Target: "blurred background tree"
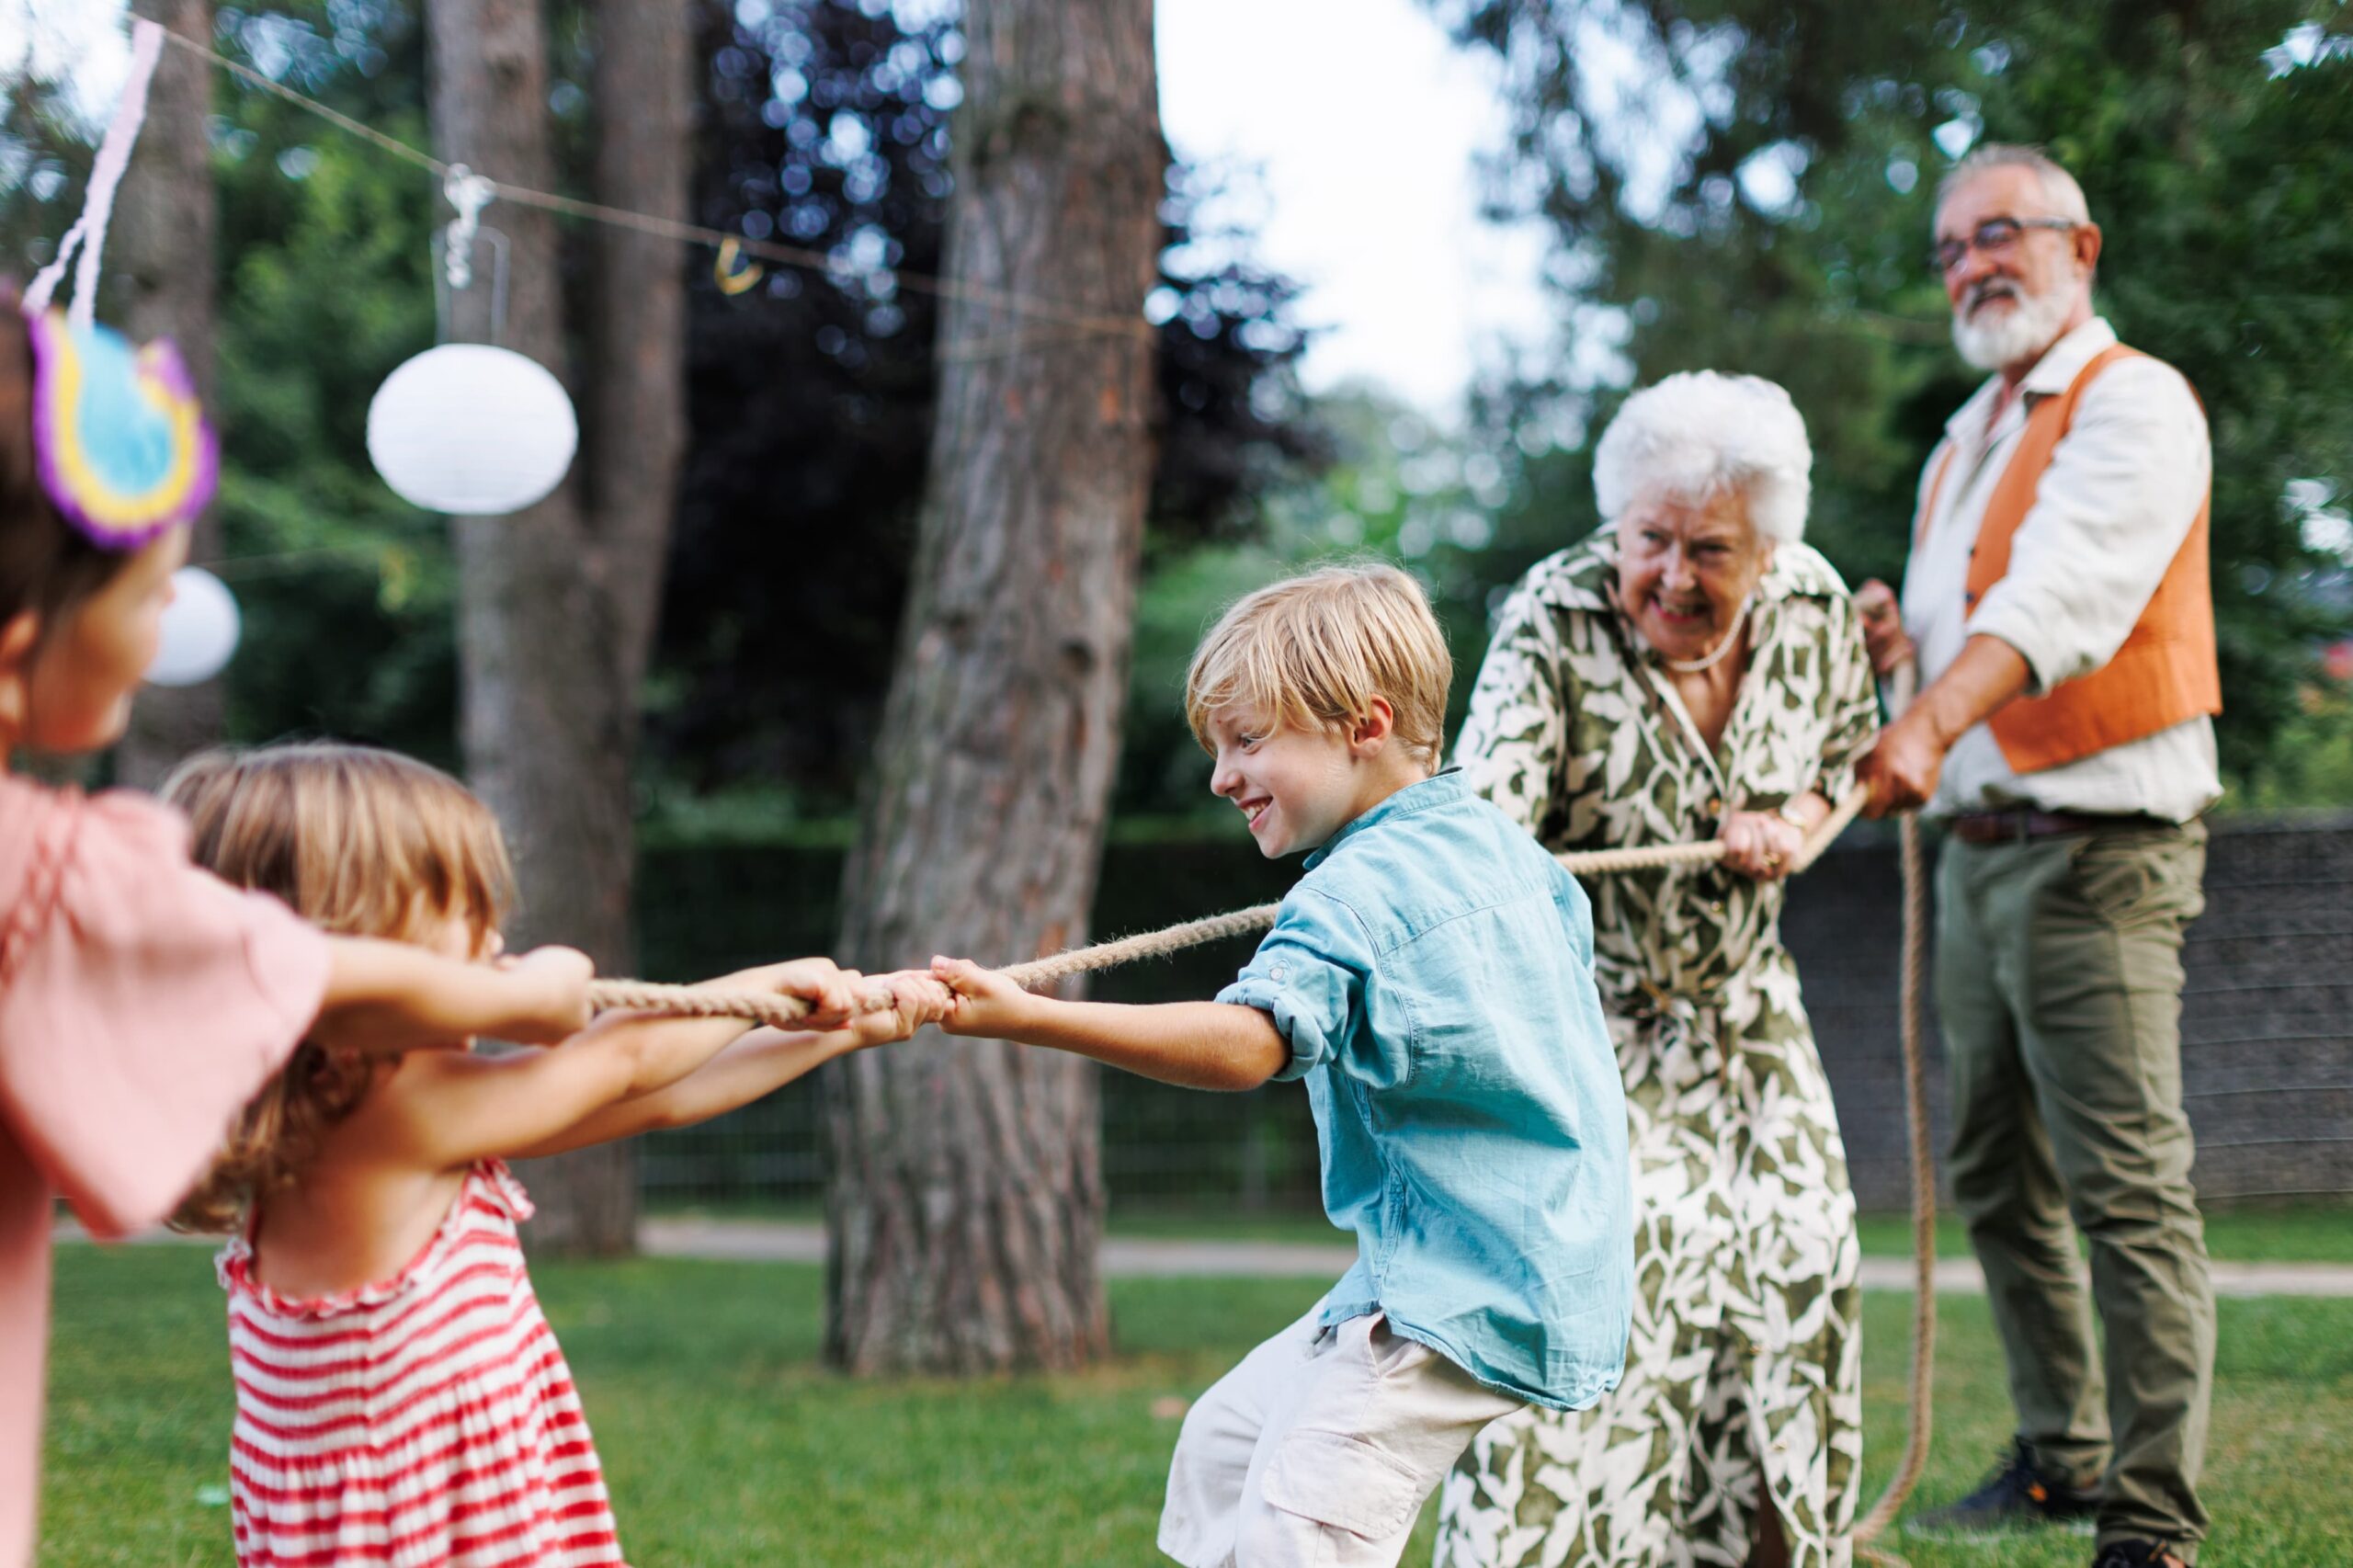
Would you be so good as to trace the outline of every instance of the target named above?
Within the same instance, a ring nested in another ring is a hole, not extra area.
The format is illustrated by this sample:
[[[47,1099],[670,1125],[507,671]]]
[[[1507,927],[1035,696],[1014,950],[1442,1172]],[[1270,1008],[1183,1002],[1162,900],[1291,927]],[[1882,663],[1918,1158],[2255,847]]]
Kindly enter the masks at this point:
[[[1976,139],[2040,139],[2078,169],[2108,234],[2100,301],[2128,338],[2178,363],[2206,398],[2216,437],[2215,552],[2229,702],[2222,734],[2235,804],[2353,801],[2353,792],[2299,760],[2333,722],[2316,652],[2343,633],[2352,604],[2329,523],[2353,484],[2353,307],[2338,282],[2353,272],[2353,51],[2330,0],[2075,6],[1900,0],[1871,7],[1738,0],[1427,0],[1434,15],[1503,63],[1518,133],[1492,163],[1493,204],[1550,225],[1560,330],[1496,367],[1461,423],[1361,387],[1303,396],[1294,286],[1251,263],[1249,235],[1201,231],[1198,217],[1248,170],[1172,168],[1159,323],[1160,423],[1120,815],[1211,814],[1173,694],[1193,636],[1224,600],[1278,570],[1352,550],[1392,552],[1430,581],[1470,673],[1496,589],[1592,525],[1588,444],[1626,387],[1692,365],[1743,369],[1783,380],[1806,412],[1818,450],[1813,538],[1852,580],[1897,572],[1918,463],[1972,381],[1949,348],[1943,296],[1921,260],[1935,180]],[[759,0],[700,6],[693,207],[702,222],[838,256],[832,273],[778,267],[734,297],[688,257],[688,438],[638,773],[641,813],[654,841],[844,836],[895,638],[933,392],[933,300],[896,278],[937,269],[963,37],[953,6]],[[434,334],[425,239],[445,214],[427,179],[280,101],[225,76],[216,81],[210,154],[220,199],[219,403],[233,436],[220,515],[248,637],[227,684],[232,735],[334,731],[454,763],[453,575],[438,524],[392,498],[366,466],[361,431],[373,386]],[[410,0],[309,0],[217,11],[222,51],[414,143],[424,143],[422,36]],[[15,83],[0,152],[0,240],[28,270],[77,202],[94,131],[30,75]],[[561,180],[585,189],[594,87],[579,5],[551,6],[551,90]],[[583,288],[589,237],[565,229],[565,287]]]
[[[1420,0],[1502,76],[1518,129],[1489,165],[1491,203],[1549,232],[1556,329],[1511,345],[1462,410],[1363,384],[1302,392],[1299,290],[1254,259],[1248,167],[1171,167],[1154,324],[1154,458],[1101,929],[1132,929],[1278,894],[1291,868],[1262,865],[1207,778],[1177,703],[1185,664],[1202,627],[1235,595],[1316,559],[1369,552],[1402,561],[1428,583],[1456,653],[1458,714],[1498,597],[1528,565],[1591,528],[1590,443],[1629,386],[1693,365],[1758,371],[1791,386],[1817,443],[1814,539],[1851,580],[1899,571],[1917,465],[1973,380],[1949,350],[1945,301],[1923,260],[1935,181],[1977,139],[2040,139],[2078,169],[2109,236],[2100,299],[2128,338],[2180,364],[2204,394],[2216,436],[2215,556],[2226,656],[2225,810],[2353,805],[2353,306],[2341,284],[2353,271],[2353,25],[2334,0],[1834,5],[1828,0]],[[838,873],[897,639],[936,394],[934,301],[908,275],[938,271],[966,44],[954,0],[688,0],[696,21],[692,217],[835,257],[825,268],[773,267],[740,295],[719,289],[708,252],[685,249],[688,437],[634,780],[647,973],[685,979],[833,940]],[[224,684],[233,739],[322,733],[379,742],[457,767],[456,570],[443,524],[393,498],[365,460],[364,413],[381,377],[435,338],[427,237],[449,215],[429,176],[222,72],[201,149],[218,191],[217,402],[228,437],[220,570],[244,601],[246,641]],[[1313,1195],[1312,1131],[1295,1094],[1217,1102],[1108,1076],[1106,1167],[1115,1200]],[[211,38],[223,53],[416,146],[428,145],[422,0],[288,0],[217,6]],[[76,211],[106,104],[36,40],[0,119],[0,252],[26,276]],[[645,1182],[658,1195],[815,1191],[816,1096],[785,1095],[716,1128],[647,1144]],[[545,0],[556,184],[590,193],[599,117],[591,5]],[[1108,977],[1120,995],[1203,994],[1235,955],[1207,949],[1184,965]],[[597,232],[565,221],[554,267],[571,322],[588,322]],[[131,321],[138,252],[127,243],[107,281],[108,319]],[[1407,220],[1371,202],[1351,240],[1380,246]],[[87,16],[85,0],[33,0],[36,14]]]
[[[1700,366],[1750,371],[1782,381],[1806,415],[1816,451],[1810,538],[1854,581],[1900,573],[1919,464],[1975,381],[1949,348],[1944,295],[1925,261],[1937,180],[1979,140],[2040,142],[2078,176],[2105,233],[2098,302],[2126,340],[2176,363],[2204,398],[2213,428],[2215,584],[2227,707],[2219,730],[2227,770],[2242,786],[2293,765],[2280,749],[2324,634],[2348,608],[2329,571],[2344,563],[2310,519],[2353,474],[2353,301],[2338,283],[2353,272],[2353,42],[2334,0],[2098,0],[2069,6],[1995,0],[1897,0],[1864,6],[1817,0],[1430,0],[1461,40],[1505,62],[1516,131],[1494,167],[1494,204],[1546,220],[1558,240],[1552,273],[1574,339],[1544,371],[1500,387],[1488,410],[1499,426],[1521,426],[1550,403],[1597,430],[1622,388]],[[1496,533],[1508,544],[1540,517],[1571,538],[1591,518],[1579,446],[1524,463]]]

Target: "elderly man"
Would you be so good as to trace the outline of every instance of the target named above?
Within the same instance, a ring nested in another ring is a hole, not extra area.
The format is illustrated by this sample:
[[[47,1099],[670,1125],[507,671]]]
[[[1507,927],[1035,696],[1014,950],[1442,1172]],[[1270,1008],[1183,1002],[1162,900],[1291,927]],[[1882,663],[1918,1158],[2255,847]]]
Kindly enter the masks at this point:
[[[1923,804],[1950,827],[1938,874],[1938,994],[1954,1092],[1949,1180],[1986,1275],[2019,1425],[2013,1451],[1979,1492],[1912,1522],[1919,1533],[1991,1535],[2040,1524],[2097,1525],[2096,1568],[2179,1568],[2193,1562],[2208,1519],[2196,1494],[2211,1397],[2215,1318],[2180,1089],[2178,1027],[2183,931],[2202,907],[2203,813],[2221,794],[2211,716],[2221,708],[2208,570],[2209,440],[2199,402],[2177,371],[2120,345],[2090,298],[2102,238],[2075,179],[2038,151],[1989,145],[1963,159],[1940,187],[1934,247],[1964,359],[1994,374],[1953,417],[1925,471],[1901,607],[1881,584],[1859,595],[1875,662],[1885,670],[1915,646],[1925,690],[1858,766],[1880,812]],[[2093,1341],[2093,1306],[2106,1332],[2105,1375]],[[2074,1241],[2089,1240],[2089,1301]]]

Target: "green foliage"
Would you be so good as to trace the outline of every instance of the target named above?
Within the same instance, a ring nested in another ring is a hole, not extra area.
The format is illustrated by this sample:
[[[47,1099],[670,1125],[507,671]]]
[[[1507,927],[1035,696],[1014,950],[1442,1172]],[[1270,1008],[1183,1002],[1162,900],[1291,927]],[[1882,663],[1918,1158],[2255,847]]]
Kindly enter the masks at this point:
[[[455,761],[454,585],[441,521],[399,502],[373,473],[365,453],[365,414],[375,387],[400,361],[435,341],[426,234],[438,197],[432,176],[223,72],[215,75],[211,160],[218,210],[214,415],[224,437],[220,515],[225,559],[210,564],[241,599],[244,641],[227,681],[231,734],[244,741],[320,731],[381,742],[446,763]],[[415,145],[424,144],[421,37],[399,6],[342,0],[254,11],[224,6],[217,15],[215,46]],[[71,178],[0,182],[0,237],[16,256],[43,255],[79,206],[96,127],[76,123],[38,83],[19,84],[8,133],[34,173],[45,168]],[[173,53],[160,69],[188,70],[188,58]]]
[[[1178,1411],[1256,1342],[1306,1309],[1318,1279],[1115,1279],[1110,1290],[1120,1358],[1086,1374],[972,1382],[845,1381],[815,1364],[822,1324],[822,1272],[815,1267],[643,1260],[624,1264],[534,1264],[538,1290],[581,1385],[632,1561],[650,1568],[779,1563],[939,1568],[983,1564],[1148,1564]],[[230,1563],[225,1457],[232,1405],[219,1292],[195,1248],[73,1248],[59,1256],[40,1556],[52,1568]],[[2337,1559],[2353,1528],[2353,1500],[2322,1456],[2353,1444],[2353,1301],[2265,1299],[2222,1301],[2218,1385],[2208,1463],[2213,1555],[2241,1568],[2300,1568]],[[1967,1489],[2012,1428],[1999,1352],[1982,1299],[1944,1295],[1938,1361],[1937,1444],[1921,1497],[1942,1502]],[[1875,1496],[1901,1450],[1909,1298],[1873,1291],[1864,1303],[1865,1486]],[[2003,1547],[2007,1568],[2082,1568],[2086,1544],[2065,1534]],[[1989,1560],[1983,1547],[1900,1543],[1916,1568],[1972,1568]],[[1403,1561],[1427,1562],[1434,1506]]]
[[[1598,426],[1622,385],[1699,366],[1752,371],[1784,382],[1806,415],[1817,454],[1812,539],[1854,580],[1900,571],[1919,463],[1973,381],[1947,347],[1947,304],[1925,261],[1937,177],[1974,140],[2043,142],[2078,176],[2106,233],[2099,301],[2124,337],[2182,368],[2208,404],[2215,444],[2213,553],[2228,709],[2221,731],[2227,770],[2241,778],[2261,770],[2280,741],[2316,637],[2339,616],[2307,590],[2312,559],[2281,497],[2290,479],[2347,476],[2353,443],[2353,302],[2340,284],[2353,270],[2353,45],[2341,7],[2326,0],[2057,4],[2043,0],[1892,0],[1874,6],[1756,0],[1431,0],[1464,38],[1506,61],[1518,129],[1496,199],[1549,219],[1560,237],[1559,277],[1585,345],[1549,385],[1519,388],[1502,412],[1518,418],[1544,395],[1567,398]],[[1572,458],[1531,462],[1530,491]],[[1596,351],[1618,333],[1619,357]]]
[[[229,559],[219,570],[245,604],[246,640],[230,683],[232,733],[252,738],[328,729],[344,738],[368,738],[446,763],[455,761],[455,581],[441,520],[402,503],[378,479],[365,456],[365,415],[375,388],[396,365],[434,343],[433,295],[424,237],[433,187],[421,173],[303,119],[296,122],[257,102],[264,123],[244,156],[220,159],[223,257],[218,384],[226,457],[221,512]],[[388,129],[415,139],[423,127],[395,120]]]
[[[2314,684],[2304,688],[2296,709],[2282,726],[2266,767],[2250,778],[2244,792],[2245,802],[2255,809],[2316,808],[2353,808],[2353,694],[2343,684]]]
[[[821,251],[847,264],[839,278],[777,267],[749,293],[723,297],[699,267],[689,293],[689,450],[682,484],[649,738],[692,791],[765,787],[783,811],[842,812],[856,793],[895,656],[933,417],[938,298],[899,278],[942,271],[963,33],[952,8],[905,20],[887,7],[839,0],[781,0],[741,8],[710,33],[697,197],[702,221],[717,228]],[[1168,170],[1161,268],[1145,310],[1156,327],[1154,471],[1147,527],[1162,559],[1201,539],[1233,541],[1255,531],[1259,496],[1316,454],[1290,373],[1304,338],[1289,319],[1293,286],[1249,262],[1248,236],[1205,231],[1194,222],[1218,176],[1178,165]],[[1031,362],[1052,373],[1051,341]]]
[[[1136,613],[1134,653],[1117,807],[1121,813],[1227,818],[1232,809],[1208,795],[1208,767],[1183,714],[1184,676],[1195,646],[1227,604],[1266,583],[1330,561],[1376,557],[1403,564],[1421,578],[1446,632],[1456,667],[1449,733],[1461,718],[1486,637],[1492,596],[1556,543],[1498,535],[1496,511],[1508,494],[1502,461],[1481,445],[1377,392],[1360,389],[1321,399],[1314,412],[1331,445],[1329,464],[1267,494],[1257,536],[1240,544],[1172,547],[1165,539],[1150,555]]]
[[[706,251],[679,250],[688,278],[688,450],[680,482],[664,628],[645,691],[644,802],[661,833],[735,836],[847,815],[890,672],[930,431],[936,300],[898,275],[939,273],[962,31],[951,6],[914,20],[856,0],[766,0],[698,10],[703,73],[693,215],[708,224],[838,257],[838,277],[779,266],[742,298],[718,291]],[[365,411],[384,375],[435,340],[428,238],[448,215],[432,176],[234,76],[216,74],[212,140],[219,205],[218,409],[224,433],[222,575],[243,601],[246,641],[227,678],[233,739],[326,732],[455,762],[455,585],[443,523],[392,497],[366,459]],[[1170,170],[1164,265],[1148,312],[1160,327],[1151,534],[1162,547],[1250,537],[1263,492],[1315,463],[1319,448],[1290,373],[1304,338],[1288,318],[1293,286],[1249,262],[1249,235],[1194,230],[1213,176]],[[421,7],[415,0],[289,0],[218,12],[217,48],[413,147],[428,147]],[[13,82],[0,136],[0,246],[37,260],[78,209],[97,127],[77,121],[59,81]],[[581,194],[597,113],[584,89],[594,36],[585,6],[549,6],[558,182]],[[591,232],[568,226],[563,278],[536,282],[577,291]]]

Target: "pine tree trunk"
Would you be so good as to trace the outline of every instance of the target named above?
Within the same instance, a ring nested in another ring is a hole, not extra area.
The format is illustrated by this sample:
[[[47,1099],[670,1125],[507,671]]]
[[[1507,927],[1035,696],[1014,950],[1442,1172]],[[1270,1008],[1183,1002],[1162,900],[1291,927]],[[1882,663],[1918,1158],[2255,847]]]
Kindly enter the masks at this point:
[[[152,77],[142,133],[125,174],[107,256],[108,269],[126,280],[123,324],[133,339],[173,338],[217,422],[214,389],[215,199],[210,166],[211,69],[208,62],[166,47]],[[115,759],[118,782],[153,789],[186,756],[220,742],[224,731],[223,685],[218,678],[186,687],[152,687],[141,693]],[[213,30],[212,0],[134,0],[133,12],[188,39],[210,40]],[[201,565],[222,553],[218,512],[209,508],[194,527],[189,559]]]
[[[950,299],[942,313],[939,396],[910,600],[858,843],[846,874],[843,951],[864,968],[896,967],[944,951],[1002,964],[1080,941],[1097,869],[1131,644],[1131,619],[1150,466],[1151,358],[1140,311],[1154,270],[1166,155],[1157,119],[1150,0],[972,0],[948,254],[960,281],[1137,326],[1091,334],[972,299]],[[1097,1263],[1104,1204],[1095,1069],[1072,1056],[927,1035],[829,1068],[829,1355],[848,1369],[966,1371],[1080,1365],[1108,1349],[1108,1321]]]
[[[560,940],[585,948],[608,974],[633,970],[630,904],[633,848],[630,783],[640,653],[631,654],[624,639],[642,637],[658,584],[654,569],[621,569],[603,548],[575,486],[576,474],[547,500],[514,517],[452,519],[460,574],[462,741],[471,780],[511,833],[526,906],[513,934],[521,942]],[[543,23],[537,0],[429,0],[434,138],[443,158],[517,186],[552,189]],[[561,1156],[527,1172],[541,1205],[531,1239],[549,1249],[611,1256],[634,1248],[637,1195],[634,1151],[624,1142]],[[494,203],[483,221],[509,237],[512,279],[502,344],[564,374],[556,230],[543,210]],[[484,337],[491,271],[484,251],[454,335]],[[658,566],[670,487],[663,480],[641,487],[626,504],[645,512],[660,497],[652,552]],[[639,108],[599,105],[598,119],[619,132],[648,134]],[[585,381],[593,388],[642,369],[592,363]],[[634,440],[627,419],[596,445]],[[682,109],[654,113],[653,126],[684,122]],[[664,437],[660,463],[676,463],[675,437]],[[598,479],[609,461],[585,462]]]

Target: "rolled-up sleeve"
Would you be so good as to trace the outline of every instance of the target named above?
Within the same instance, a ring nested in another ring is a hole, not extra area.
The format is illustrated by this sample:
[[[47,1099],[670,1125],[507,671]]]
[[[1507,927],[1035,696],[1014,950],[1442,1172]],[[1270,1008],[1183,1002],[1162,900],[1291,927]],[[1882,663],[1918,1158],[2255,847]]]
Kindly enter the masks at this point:
[[[1311,892],[1295,893],[1284,902],[1277,922],[1242,972],[1215,997],[1221,1003],[1251,1006],[1267,1012],[1290,1050],[1290,1062],[1274,1076],[1278,1080],[1296,1080],[1324,1062],[1343,1056],[1351,1036],[1363,1020],[1372,948],[1356,914],[1339,902]]]
[[[1985,594],[1969,620],[1969,633],[1995,636],[2016,649],[2030,667],[2029,693],[2036,695],[2106,665],[2128,637],[2177,554],[2206,496],[2211,461],[2206,419],[2185,379],[2162,361],[2138,357],[2111,365],[2085,390],[2068,433],[2058,444],[2038,487],[2036,502],[2015,534],[2007,572]]]
[[[161,1220],[207,1165],[233,1117],[299,1043],[323,1003],[331,960],[327,938],[272,898],[233,889],[190,864],[179,817],[147,801],[117,793],[90,801],[67,845],[52,903],[0,997],[0,1121],[94,1233],[115,1236]]]

